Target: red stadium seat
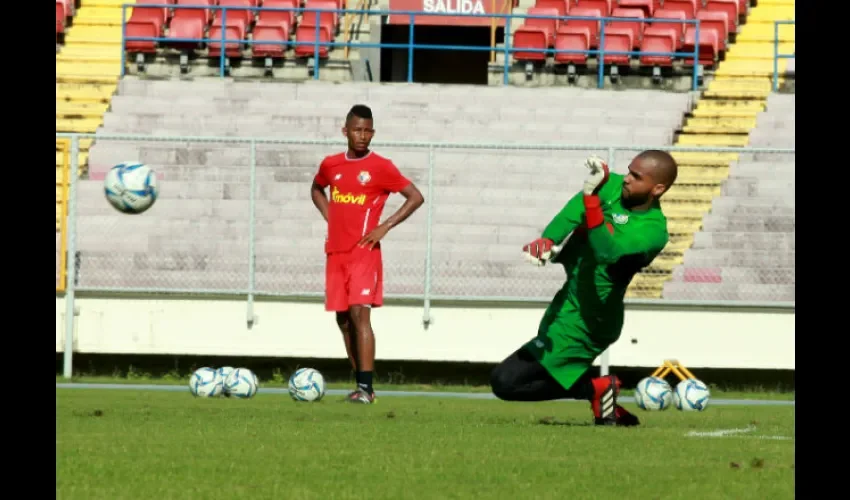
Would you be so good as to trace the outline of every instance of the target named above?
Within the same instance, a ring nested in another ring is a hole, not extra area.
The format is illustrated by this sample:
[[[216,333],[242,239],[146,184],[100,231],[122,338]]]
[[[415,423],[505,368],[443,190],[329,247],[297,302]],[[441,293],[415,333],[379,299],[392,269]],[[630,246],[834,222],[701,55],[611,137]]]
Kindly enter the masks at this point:
[[[209,56],[216,57],[221,54],[221,39],[223,30],[226,40],[244,40],[248,29],[254,17],[254,12],[250,10],[238,9],[227,9],[226,19],[222,10],[216,10],[214,20],[208,34],[209,41]],[[225,55],[229,57],[237,57],[242,55],[242,43],[227,41],[225,45]],[[251,7],[255,0],[220,0],[219,5],[230,7]],[[222,31],[222,21],[226,25]]]
[[[539,8],[553,8],[558,11],[558,16],[564,16],[569,14],[571,5],[573,5],[567,0],[536,0],[534,6],[534,7]]]
[[[617,0],[577,0],[577,4],[576,7],[585,8],[593,8],[597,9],[602,13],[601,17],[608,17],[612,10],[612,4]]]
[[[682,11],[685,15],[686,19],[694,19],[698,9],[697,4],[698,0],[666,0],[663,4],[663,9],[668,10],[677,10]]]
[[[253,38],[254,44],[252,53],[253,57],[260,57],[283,58],[288,47],[288,43],[282,44],[279,42],[288,42],[291,30],[291,25],[285,20],[276,25],[256,25],[253,31]],[[270,43],[258,43],[260,42],[272,42]]]
[[[302,17],[295,30],[295,42],[300,43],[311,43],[316,42],[323,43],[332,42],[337,31],[338,15],[334,12],[319,12],[303,12]],[[306,0],[305,8],[323,9],[337,9],[336,0]],[[315,52],[315,45],[295,45],[294,52],[296,57],[312,57]],[[319,46],[319,58],[327,58],[330,50],[330,46]],[[316,40],[317,26],[318,24],[318,40]]]
[[[126,37],[162,37],[164,28],[168,18],[168,5],[172,3],[170,0],[146,0],[142,3],[151,4],[163,4],[162,8],[152,7],[134,7],[131,16],[126,23]],[[157,42],[153,41],[137,41],[129,40],[125,42],[125,50],[129,52],[138,53],[156,53]]]
[[[729,29],[729,24],[727,12],[713,11],[703,9],[697,13],[697,19],[700,20],[700,30],[716,30],[718,39],[720,52],[725,52],[727,48]]]
[[[737,0],[707,0],[707,1],[703,10],[721,12],[726,12],[729,20],[729,33],[736,33],[738,24],[738,5]]]
[[[698,44],[698,63],[706,67],[712,67],[716,64],[719,53],[719,43],[716,31],[712,29],[706,30],[700,30],[699,41],[696,40],[695,26],[690,26],[686,29],[684,41],[681,52],[688,53],[692,53]],[[684,56],[683,61],[684,65],[689,66],[693,65],[693,57]]]
[[[514,31],[512,46],[516,50],[513,54],[514,59],[518,61],[542,61],[546,59],[546,52],[542,52],[549,47],[549,34],[543,27],[537,26],[528,26],[524,24]],[[542,51],[522,51],[518,49],[538,49]]]
[[[548,8],[532,7],[527,10],[527,15],[544,16],[552,16],[552,18],[525,18],[522,26],[527,27],[539,27],[546,33],[546,47],[551,47],[554,45],[555,35],[559,25],[559,20],[556,18],[559,14],[556,8]]]
[[[631,56],[626,54],[608,54],[609,51],[622,52],[631,51],[634,44],[634,34],[633,30],[624,28],[606,28],[604,35],[604,64],[624,65],[628,65],[630,60]]]
[[[57,41],[58,39],[58,35],[64,33],[66,27],[70,24],[69,22],[74,18],[76,8],[74,0],[56,0],[56,29]]]
[[[684,33],[687,26],[691,26],[683,22],[681,23],[673,23],[656,21],[651,24],[651,27],[657,28],[655,32],[659,29],[665,28],[673,30],[676,44],[675,47],[677,51],[681,48],[684,40]],[[680,10],[668,10],[663,8],[656,11],[653,17],[656,19],[679,19],[683,21],[687,20],[684,12]]]
[[[320,26],[326,26],[332,29],[332,34],[336,35],[336,29],[339,22],[339,14],[332,11],[339,8],[339,4],[337,0],[305,0],[304,8],[328,10],[332,12],[303,11],[302,14],[301,24],[306,24],[312,26],[316,26],[316,19],[318,13],[319,22]]]
[[[558,50],[589,50],[594,36],[588,26],[565,24],[560,26],[556,36],[554,49]],[[554,58],[555,64],[587,64],[588,53],[559,53],[555,52]]]
[[[619,0],[619,8],[636,9],[642,10],[645,18],[652,18],[657,6],[656,5],[655,0]]]
[[[56,0],[56,34],[63,33],[65,29],[65,21],[66,15],[65,4],[65,0]]]
[[[284,22],[290,27],[295,24],[296,11],[276,11],[264,10],[267,8],[296,8],[300,5],[300,0],[266,0],[263,4],[263,10],[259,10],[256,26],[279,27]]]
[[[677,43],[675,29],[668,27],[664,27],[658,23],[649,27],[644,31],[643,38],[640,49],[641,52],[671,53],[676,51]],[[647,66],[658,66],[671,67],[674,56],[670,55],[640,55],[640,64]]]
[[[609,31],[613,29],[618,30],[620,29],[632,32],[632,44],[629,49],[637,50],[640,46],[645,23],[637,21],[609,21],[606,26],[605,33],[606,39]],[[639,9],[635,9],[615,8],[610,17],[644,19],[645,17],[643,10]]]
[[[596,49],[599,45],[599,35],[601,27],[601,21],[585,19],[569,19],[564,24],[575,27],[587,27],[591,35],[589,48]],[[593,8],[573,7],[569,16],[597,18],[603,17],[601,9]]]
[[[205,29],[212,19],[212,11],[209,9],[197,9],[199,8],[185,9],[175,8],[173,16],[169,25],[168,39],[203,39]],[[170,41],[165,43],[169,46],[180,49],[190,49],[201,45],[201,42],[192,42]],[[178,0],[176,5],[210,6],[214,4],[214,0]]]

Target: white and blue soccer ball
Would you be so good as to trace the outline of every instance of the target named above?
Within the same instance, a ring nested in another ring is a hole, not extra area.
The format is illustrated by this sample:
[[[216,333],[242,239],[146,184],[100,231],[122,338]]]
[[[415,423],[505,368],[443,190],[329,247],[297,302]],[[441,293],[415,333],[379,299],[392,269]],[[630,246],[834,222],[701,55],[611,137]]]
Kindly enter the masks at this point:
[[[225,382],[223,389],[223,396],[229,396],[228,389],[226,383],[228,376],[234,371],[234,368],[230,366],[225,366],[217,369],[217,371],[222,380]]]
[[[322,374],[317,370],[312,368],[300,368],[291,375],[288,386],[290,395],[292,399],[298,401],[315,402],[319,401],[324,397],[326,390],[324,378]]]
[[[107,173],[104,180],[105,195],[109,203],[120,212],[130,214],[139,214],[149,209],[155,202],[159,193],[156,174],[149,166],[136,162],[123,162],[111,168]]]
[[[223,392],[223,381],[217,370],[209,367],[203,367],[198,369],[191,375],[189,383],[190,392],[197,397],[219,397]]]
[[[258,392],[258,380],[256,376],[250,369],[244,368],[237,368],[230,372],[224,382],[224,390],[228,396],[244,399],[252,398]]]
[[[703,411],[707,408],[710,398],[710,391],[706,384],[699,380],[694,378],[690,378],[682,381],[676,386],[674,396],[674,403],[677,409],[684,411]]]
[[[649,376],[639,381],[634,394],[636,404],[641,409],[650,411],[667,410],[673,403],[673,390],[667,381],[662,378],[653,376]]]

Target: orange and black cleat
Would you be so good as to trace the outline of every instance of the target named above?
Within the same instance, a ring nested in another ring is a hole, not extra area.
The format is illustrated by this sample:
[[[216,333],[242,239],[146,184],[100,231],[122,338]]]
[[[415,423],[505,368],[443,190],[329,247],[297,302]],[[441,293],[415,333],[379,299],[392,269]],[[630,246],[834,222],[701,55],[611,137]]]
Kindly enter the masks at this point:
[[[617,399],[621,385],[620,379],[613,375],[599,377],[592,380],[594,390],[594,394],[591,405],[596,425],[629,426],[635,426],[640,424],[638,418],[617,404]]]

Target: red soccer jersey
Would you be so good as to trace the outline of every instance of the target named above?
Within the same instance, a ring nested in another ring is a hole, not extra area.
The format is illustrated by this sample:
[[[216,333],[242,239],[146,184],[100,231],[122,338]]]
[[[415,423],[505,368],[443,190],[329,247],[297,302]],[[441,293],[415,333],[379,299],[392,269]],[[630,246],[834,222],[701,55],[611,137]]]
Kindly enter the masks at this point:
[[[411,181],[401,174],[397,167],[388,159],[370,151],[365,157],[358,159],[348,159],[346,152],[328,156],[323,160],[315,177],[315,182],[323,188],[330,186],[328,222],[328,238],[325,245],[325,253],[346,252],[354,248],[359,240],[379,225],[381,215],[387,199],[391,193],[397,193],[409,185]]]

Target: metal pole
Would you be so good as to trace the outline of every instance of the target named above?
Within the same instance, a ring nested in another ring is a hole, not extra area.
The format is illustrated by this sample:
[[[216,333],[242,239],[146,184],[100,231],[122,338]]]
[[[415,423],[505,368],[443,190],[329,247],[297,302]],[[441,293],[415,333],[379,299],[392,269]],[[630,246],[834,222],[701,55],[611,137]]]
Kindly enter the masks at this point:
[[[121,49],[121,66],[120,77],[124,77],[126,73],[126,14],[127,4],[122,5],[122,17],[121,24],[122,28]]]
[[[67,220],[67,278],[65,298],[65,338],[63,358],[63,376],[68,379],[72,378],[73,370],[74,325],[75,313],[75,303],[76,273],[77,260],[76,255],[76,213],[78,164],[79,148],[79,139],[76,135],[71,138],[70,159],[69,194]]]
[[[600,355],[600,376],[607,376],[610,372],[610,346]],[[614,168],[616,148],[610,147],[608,150],[607,162],[609,169],[609,171],[613,172]]]
[[[430,313],[430,302],[432,271],[432,240],[433,210],[434,204],[433,200],[434,192],[434,167],[435,163],[434,159],[435,155],[434,147],[430,145],[429,151],[428,193],[429,199],[427,205],[426,249],[425,267],[424,300],[423,325],[427,329],[432,321]]]
[[[695,38],[694,57],[692,79],[692,90],[695,91],[698,89],[698,84],[699,68],[700,64],[699,59],[699,52],[700,30],[700,21],[696,19],[695,32]]]
[[[251,139],[250,146],[250,182],[249,205],[249,232],[248,281],[247,314],[247,323],[249,328],[253,325],[256,319],[254,313],[254,301],[255,279],[256,264],[255,263],[255,233],[256,217],[255,213],[257,184],[256,179],[256,142]]]
[[[774,92],[778,91],[778,44],[779,26],[779,22],[775,20],[774,25],[774,38],[773,43],[774,47],[773,70],[773,79],[772,86]]]
[[[407,83],[413,83],[413,70],[414,48],[414,37],[415,19],[415,15],[411,14],[409,17],[409,29],[408,52],[407,80]]]
[[[220,55],[219,66],[220,78],[225,78],[225,56],[226,50],[225,45],[227,30],[227,22],[226,24],[228,10],[226,6],[220,7],[221,11],[221,20]]]

